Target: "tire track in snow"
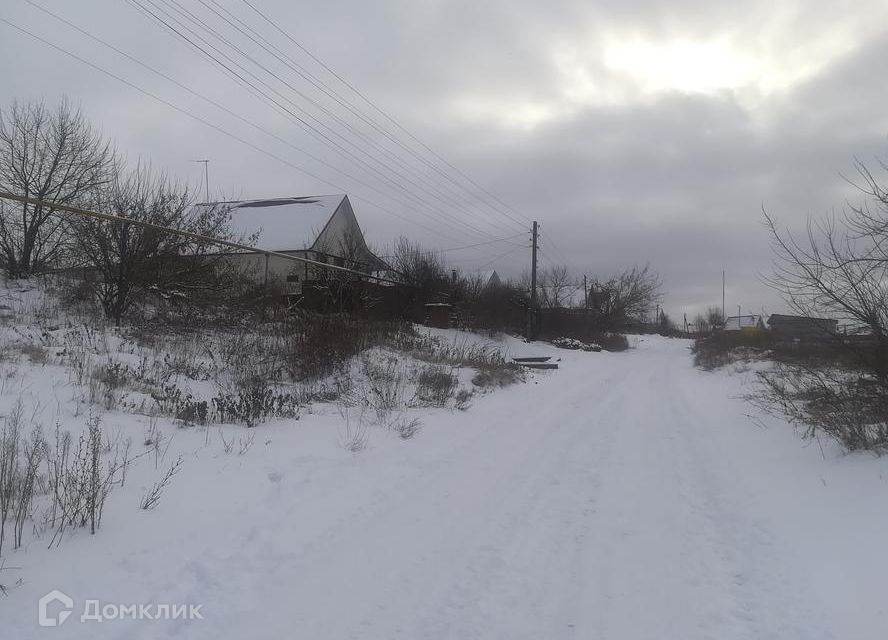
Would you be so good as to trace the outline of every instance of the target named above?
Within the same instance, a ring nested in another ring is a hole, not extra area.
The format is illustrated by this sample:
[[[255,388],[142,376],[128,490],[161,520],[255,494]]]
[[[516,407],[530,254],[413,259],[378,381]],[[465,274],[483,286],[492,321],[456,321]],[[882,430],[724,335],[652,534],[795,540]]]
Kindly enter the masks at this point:
[[[602,469],[601,529],[595,535],[585,557],[588,580],[582,589],[588,608],[578,637],[603,638],[748,638],[740,604],[731,586],[737,572],[728,551],[731,543],[722,538],[709,520],[697,478],[684,424],[695,418],[692,412],[678,409],[673,401],[679,386],[687,381],[669,367],[675,356],[653,358],[648,353],[647,369],[636,368],[627,385],[633,392],[623,411],[612,416],[618,439],[607,468]]]
[[[738,604],[737,619],[742,623],[743,637],[759,639],[789,639],[807,640],[814,638],[829,640],[834,638],[809,595],[806,583],[802,576],[788,574],[773,542],[774,538],[764,521],[756,518],[732,496],[742,483],[742,477],[727,476],[723,466],[714,466],[723,456],[731,454],[716,446],[710,430],[720,428],[719,417],[686,385],[675,385],[670,397],[676,415],[689,416],[681,425],[682,440],[687,443],[688,470],[693,471],[692,480],[698,500],[696,507],[705,517],[712,532],[711,542],[735,571],[728,588]],[[690,363],[674,360],[669,363],[672,368],[690,368]],[[670,379],[687,377],[687,373],[676,372]],[[745,473],[755,473],[754,469],[745,468]]]
[[[549,421],[563,424],[557,434],[550,425],[543,423],[538,427],[549,430],[545,443],[546,449],[533,451],[528,468],[497,512],[489,516],[488,536],[474,545],[475,549],[455,574],[451,572],[441,584],[447,590],[429,597],[430,607],[411,631],[413,637],[447,638],[498,637],[520,638],[569,637],[575,625],[571,621],[575,611],[564,611],[565,595],[573,592],[577,581],[586,577],[578,575],[574,561],[579,550],[585,546],[587,533],[593,524],[601,463],[609,454],[614,434],[582,409],[592,404],[602,410],[610,410],[619,404],[619,397],[609,392],[622,387],[622,380],[606,380],[600,391],[604,402],[590,396],[589,379],[582,379],[564,391],[562,402],[571,409],[571,415],[551,415]],[[440,615],[442,604],[447,615]]]

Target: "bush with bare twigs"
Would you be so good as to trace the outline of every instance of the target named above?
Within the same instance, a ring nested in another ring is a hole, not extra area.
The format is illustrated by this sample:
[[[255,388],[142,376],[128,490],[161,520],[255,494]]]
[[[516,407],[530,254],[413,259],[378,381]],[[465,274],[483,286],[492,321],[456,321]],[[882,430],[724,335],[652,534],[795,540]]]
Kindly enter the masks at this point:
[[[817,346],[817,358],[799,359],[760,374],[762,385],[760,399],[767,406],[783,412],[792,420],[808,425],[810,432],[821,431],[835,438],[846,448],[882,451],[888,441],[888,308],[888,290],[884,284],[888,276],[888,191],[864,164],[857,162],[858,179],[856,185],[867,201],[859,205],[849,204],[840,215],[819,219],[809,219],[805,236],[799,237],[779,228],[774,217],[765,211],[764,215],[775,257],[775,271],[768,281],[796,314],[810,318],[832,318],[862,330],[862,335],[846,336],[831,330],[830,322],[815,322],[821,333],[808,341]]]

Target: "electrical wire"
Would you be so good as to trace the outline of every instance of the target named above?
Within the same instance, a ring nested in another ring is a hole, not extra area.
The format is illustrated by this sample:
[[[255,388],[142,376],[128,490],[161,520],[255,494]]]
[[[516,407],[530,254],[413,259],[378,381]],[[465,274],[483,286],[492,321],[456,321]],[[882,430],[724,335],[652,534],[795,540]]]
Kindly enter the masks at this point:
[[[316,174],[311,171],[257,145],[191,112],[82,57],[52,42],[5,18],[0,15],[1,22],[25,35],[113,79],[183,115],[291,168],[305,175],[330,186],[340,192],[345,191],[342,187]],[[388,214],[410,223],[415,224],[433,233],[440,233],[440,230],[436,230],[426,226],[411,218],[397,213],[363,196],[355,197]]]
[[[335,78],[374,110],[385,118],[433,157],[460,176],[467,182],[505,209],[487,204],[494,210],[521,225],[530,224],[531,219],[508,205],[437,153],[353,85],[300,43],[282,28],[277,21],[271,19],[248,0],[241,1],[258,15],[268,24],[313,60],[322,68]],[[423,160],[432,169],[474,197],[479,197],[433,163]],[[516,218],[511,214],[523,219],[523,221]],[[418,159],[422,157],[414,153]]]
[[[493,244],[501,242],[505,242],[525,235],[523,232],[509,237],[496,239],[490,241],[457,247],[438,250],[439,253],[446,253]],[[515,245],[520,248],[524,245]]]
[[[114,79],[176,111],[263,154],[312,178],[344,192],[341,187],[309,170],[275,154],[157,95],[140,87],[131,81],[63,48],[56,44],[8,20],[0,18],[7,25],[53,49]],[[27,3],[131,61],[248,125],[331,169],[351,180],[382,195],[387,195],[374,186],[297,146],[219,103],[196,92],[189,87],[81,28],[49,10],[30,0],[25,0]],[[354,194],[354,198],[365,202],[387,214],[412,223],[434,233],[438,232],[415,220],[396,213],[381,205],[358,194]],[[444,252],[455,251],[488,245],[500,242],[508,242],[524,233],[442,250]],[[472,230],[490,235],[472,226]],[[219,60],[215,59],[216,64],[223,64]],[[146,0],[156,7],[152,0]],[[516,245],[513,250],[523,247]]]
[[[401,191],[405,197],[412,199],[417,204],[436,212],[442,220],[451,220],[455,226],[465,226],[473,232],[486,235],[492,235],[457,217],[451,218],[448,213],[424,197],[419,196],[397,181],[402,180],[434,199],[447,203],[377,157],[306,111],[286,96],[190,28],[180,19],[156,3],[161,2],[198,27],[240,56],[304,98],[308,98],[283,78],[237,46],[175,0],[130,0],[131,4],[139,5],[179,36],[191,44],[204,55],[221,64],[229,74],[248,84],[266,98],[271,100],[279,107],[283,106],[253,82],[258,82],[316,124],[312,124],[289,109],[284,110],[324,144],[332,148],[340,155],[371,173],[392,188]],[[186,30],[205,45],[227,60],[230,64],[224,64],[204,47],[196,46],[192,39],[181,33]],[[342,144],[348,145],[368,159],[361,158]],[[146,3],[165,15],[166,19],[147,7]],[[394,177],[387,176],[384,171],[391,173]],[[230,65],[237,67],[237,72]]]
[[[23,0],[28,4],[36,8],[85,36],[171,83],[183,90],[281,143],[305,155],[309,158],[333,170],[347,178],[383,196],[388,197],[388,195],[373,185],[327,162],[321,158],[297,146],[285,139],[228,108],[216,101],[196,91],[161,71],[149,65],[62,17],[32,0]],[[422,227],[432,231],[429,227]]]
[[[204,6],[230,26],[256,44],[263,50],[333,101],[391,140],[391,136],[386,136],[385,130],[375,127],[373,123],[330,88],[263,36],[231,12],[214,0],[210,0],[218,9],[208,4],[206,0],[197,0]],[[467,204],[461,194],[457,194],[445,183],[419,171],[403,160],[398,155],[379,143],[350,123],[305,94],[298,93],[326,115],[394,162],[417,179],[433,188],[438,196],[464,211]]]
[[[516,252],[520,249],[526,249],[526,247],[518,246],[513,247],[499,255],[495,256],[494,258],[475,268],[473,271],[478,272],[482,270],[491,265],[496,263],[503,258]]]

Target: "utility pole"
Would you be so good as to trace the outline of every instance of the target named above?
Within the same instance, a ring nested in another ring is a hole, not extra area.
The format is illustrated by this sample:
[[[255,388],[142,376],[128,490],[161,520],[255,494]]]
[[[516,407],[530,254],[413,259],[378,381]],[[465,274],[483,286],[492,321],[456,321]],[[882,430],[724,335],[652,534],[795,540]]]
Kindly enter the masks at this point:
[[[725,271],[723,270],[723,285],[722,308],[722,322],[724,323],[726,319],[725,293]]]
[[[588,290],[587,281],[587,277],[585,273],[583,276],[584,300],[584,309],[588,311],[589,305]]]
[[[202,160],[192,160],[192,162],[199,163],[203,163],[205,167],[205,184],[206,200],[206,204],[209,204],[210,200],[209,194],[209,190],[208,167],[209,159],[204,159]]]
[[[532,231],[532,257],[530,302],[527,313],[526,339],[529,343],[532,339],[532,331],[533,317],[537,304],[537,259],[538,237],[538,222],[533,220]]]

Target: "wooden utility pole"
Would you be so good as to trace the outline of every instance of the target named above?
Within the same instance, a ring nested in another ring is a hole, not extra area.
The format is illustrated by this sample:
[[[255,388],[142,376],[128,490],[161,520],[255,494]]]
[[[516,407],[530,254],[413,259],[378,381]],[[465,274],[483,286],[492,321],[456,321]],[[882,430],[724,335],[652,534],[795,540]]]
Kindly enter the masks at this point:
[[[537,303],[537,259],[538,237],[538,225],[537,221],[533,221],[532,230],[532,253],[531,280],[530,303],[528,307],[527,316],[526,339],[529,343],[532,339],[532,333],[533,315],[536,309]]]

